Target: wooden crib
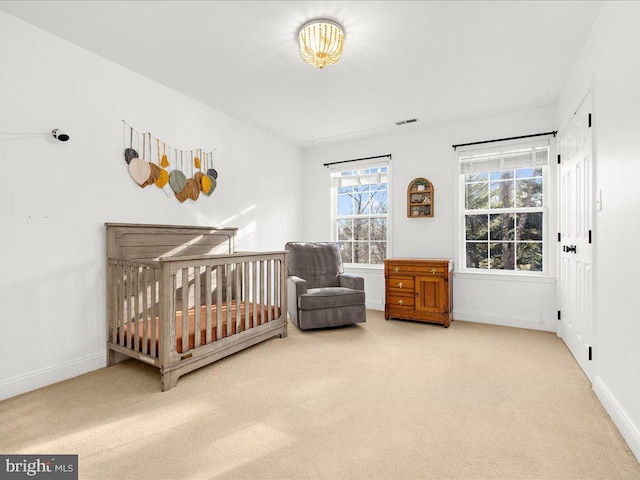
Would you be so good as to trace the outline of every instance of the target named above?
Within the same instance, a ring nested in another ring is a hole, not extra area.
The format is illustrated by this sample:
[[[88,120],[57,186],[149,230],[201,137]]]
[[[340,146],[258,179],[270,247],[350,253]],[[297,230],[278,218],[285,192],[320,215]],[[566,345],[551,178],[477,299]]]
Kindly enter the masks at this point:
[[[107,280],[108,364],[112,365],[123,358],[120,354],[152,364],[160,369],[162,392],[173,388],[180,376],[274,336],[287,337],[286,252],[235,252],[237,228],[226,228],[106,223],[108,266]]]

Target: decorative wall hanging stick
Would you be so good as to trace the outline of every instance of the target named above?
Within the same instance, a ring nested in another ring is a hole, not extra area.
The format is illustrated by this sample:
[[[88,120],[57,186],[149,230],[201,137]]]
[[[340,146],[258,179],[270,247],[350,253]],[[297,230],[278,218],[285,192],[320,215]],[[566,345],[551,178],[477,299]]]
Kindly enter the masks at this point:
[[[213,179],[217,179],[218,175],[218,173],[215,169],[214,160],[214,152],[212,152],[210,153],[212,165],[207,171],[207,174],[213,178]]]
[[[131,159],[129,163],[129,172],[131,176],[138,185],[144,188],[146,180],[148,179],[150,172],[150,168],[148,163],[144,160],[145,154],[145,143],[143,137],[143,153],[142,158],[136,157]]]
[[[160,143],[159,139],[156,139],[157,143],[157,154],[159,167],[152,163],[152,171],[155,166],[157,170],[155,180],[154,178],[154,183],[157,187],[162,188],[167,184],[169,177],[168,172],[162,168],[160,166],[163,167],[168,165],[168,160],[164,150],[165,146],[163,142],[163,155],[160,159]]]
[[[150,172],[149,176],[143,185],[141,185],[143,188],[147,186],[155,183],[158,178],[160,174],[160,167],[156,164],[150,161],[148,163],[150,168]],[[152,134],[148,133],[149,151],[149,158],[152,159],[152,154],[151,135]]]
[[[163,154],[160,164],[163,168],[169,167],[169,161],[166,154],[166,145],[163,141]]]
[[[130,127],[129,144],[129,148],[125,148],[124,153],[124,157],[127,164],[129,164],[132,159],[138,157],[138,155],[137,151],[133,149],[133,129],[134,128]],[[126,125],[125,123],[125,127],[126,129]]]
[[[196,152],[196,156],[194,160],[194,162],[195,168],[196,168],[200,169],[201,165],[201,161],[198,155],[198,152]]]

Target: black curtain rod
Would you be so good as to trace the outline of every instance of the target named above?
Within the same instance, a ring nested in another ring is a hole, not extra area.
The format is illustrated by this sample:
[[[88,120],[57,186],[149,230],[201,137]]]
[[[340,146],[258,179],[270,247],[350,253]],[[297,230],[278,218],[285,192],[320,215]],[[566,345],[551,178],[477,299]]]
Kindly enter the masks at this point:
[[[392,158],[392,154],[386,154],[384,155],[374,156],[348,160],[334,162],[326,163],[322,164],[326,167],[337,164],[347,163],[352,162],[364,160],[369,160],[383,158],[387,158],[391,159]]]
[[[482,141],[461,144],[451,145],[455,151],[458,147],[470,146],[477,145],[502,141],[514,140],[527,138],[543,136],[552,135],[555,137],[557,135],[557,131],[550,131],[552,132],[539,133],[513,137],[504,138]]]

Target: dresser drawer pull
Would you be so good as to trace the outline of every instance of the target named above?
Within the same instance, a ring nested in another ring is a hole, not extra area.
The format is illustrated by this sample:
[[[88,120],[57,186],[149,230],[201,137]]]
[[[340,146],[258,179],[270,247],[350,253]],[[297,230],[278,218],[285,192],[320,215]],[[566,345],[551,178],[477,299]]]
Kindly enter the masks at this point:
[[[437,271],[438,270],[434,268],[432,269],[431,269],[430,273],[433,274],[435,274]]]
[[[404,283],[403,282],[399,282],[397,286],[399,287],[397,288],[402,288],[404,287]]]
[[[400,270],[400,268],[399,267],[395,267],[394,269],[394,273],[398,273]]]
[[[398,303],[400,305],[404,305],[404,301],[402,300],[398,300],[397,304]]]

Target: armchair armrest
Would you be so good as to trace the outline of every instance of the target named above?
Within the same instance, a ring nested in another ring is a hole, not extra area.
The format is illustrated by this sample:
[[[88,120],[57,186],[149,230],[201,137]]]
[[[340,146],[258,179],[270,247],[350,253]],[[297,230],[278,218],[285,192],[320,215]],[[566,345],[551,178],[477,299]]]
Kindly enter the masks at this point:
[[[364,290],[364,279],[363,277],[351,274],[340,274],[339,277],[340,286],[343,287],[352,289],[357,290]]]
[[[289,298],[297,304],[297,298],[298,296],[307,292],[307,281],[299,277],[295,276],[290,276],[287,278]]]

